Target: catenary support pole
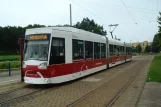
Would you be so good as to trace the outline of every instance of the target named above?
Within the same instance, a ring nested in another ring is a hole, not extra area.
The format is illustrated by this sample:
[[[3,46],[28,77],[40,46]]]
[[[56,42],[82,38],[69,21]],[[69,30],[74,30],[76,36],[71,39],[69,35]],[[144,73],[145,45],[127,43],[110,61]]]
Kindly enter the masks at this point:
[[[70,26],[72,26],[72,8],[70,3]]]

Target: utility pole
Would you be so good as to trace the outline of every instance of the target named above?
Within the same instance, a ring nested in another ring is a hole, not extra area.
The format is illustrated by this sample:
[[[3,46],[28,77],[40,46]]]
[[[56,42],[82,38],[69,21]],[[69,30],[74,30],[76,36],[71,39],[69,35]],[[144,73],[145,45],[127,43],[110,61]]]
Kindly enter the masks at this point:
[[[72,28],[72,8],[70,3],[70,25]]]

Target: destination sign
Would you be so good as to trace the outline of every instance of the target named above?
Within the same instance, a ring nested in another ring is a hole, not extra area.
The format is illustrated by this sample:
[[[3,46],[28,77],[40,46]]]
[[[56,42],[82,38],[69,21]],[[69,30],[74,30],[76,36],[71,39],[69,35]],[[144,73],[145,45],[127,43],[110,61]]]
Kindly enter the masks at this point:
[[[49,34],[36,34],[32,35],[27,35],[27,40],[48,40],[50,36]]]

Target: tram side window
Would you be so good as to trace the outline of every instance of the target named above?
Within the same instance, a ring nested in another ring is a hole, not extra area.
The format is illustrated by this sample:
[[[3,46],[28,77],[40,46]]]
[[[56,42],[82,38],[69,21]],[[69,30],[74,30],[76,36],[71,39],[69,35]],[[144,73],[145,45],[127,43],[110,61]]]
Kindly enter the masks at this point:
[[[116,55],[116,45],[113,45],[113,55]]]
[[[129,49],[130,48],[126,47],[126,55],[128,55],[129,51]]]
[[[119,55],[122,55],[122,46],[120,46]]]
[[[114,45],[114,55],[117,56],[119,51],[118,48],[119,50],[118,46]]]
[[[125,55],[125,47],[123,45],[123,55]]]
[[[120,46],[117,45],[117,56],[119,56],[121,51]]]
[[[51,49],[50,64],[58,64],[65,63],[65,39],[63,38],[53,38],[52,41]]]
[[[77,40],[73,39],[73,60],[82,59],[84,58],[84,42],[81,40]]]
[[[113,56],[113,45],[109,45],[110,49],[110,56]]]
[[[128,55],[132,54],[131,53],[131,49],[132,48],[128,47]]]
[[[120,46],[117,46],[117,56],[121,55],[120,54]]]
[[[125,47],[121,46],[121,55],[124,55],[124,48]]]
[[[106,44],[102,43],[101,44],[101,58],[106,58]]]
[[[130,48],[128,46],[128,56],[130,53]]]
[[[96,43],[95,41],[94,46],[94,59],[100,59],[100,43]]]
[[[121,46],[122,49],[121,54],[124,55],[124,48],[125,47]]]
[[[85,41],[85,58],[92,58],[93,60],[93,42]]]
[[[130,47],[129,47],[129,51],[130,49],[129,53],[131,56],[132,52],[132,48]]]

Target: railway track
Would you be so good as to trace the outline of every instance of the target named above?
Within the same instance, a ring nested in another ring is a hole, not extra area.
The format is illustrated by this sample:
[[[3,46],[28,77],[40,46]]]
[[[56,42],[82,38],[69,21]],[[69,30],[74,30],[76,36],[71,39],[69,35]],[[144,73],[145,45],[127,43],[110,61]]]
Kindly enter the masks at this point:
[[[38,95],[43,94],[45,94],[47,92],[53,91],[53,89],[57,89],[61,87],[55,87],[54,85],[54,88],[50,86],[48,88],[50,89],[39,87],[35,89],[34,87],[30,86],[31,87],[16,88],[18,89],[11,90],[1,93],[0,94],[0,107],[6,107],[13,106],[19,103],[23,103],[21,102],[31,100],[34,98]],[[70,104],[68,103],[69,104],[68,107],[72,107],[76,105],[82,101],[87,99],[90,96],[101,89],[102,88],[103,88],[107,85],[111,86],[108,84],[113,83],[113,80],[117,77],[113,78],[112,78],[106,82],[105,82],[100,86],[96,88],[92,91],[91,91],[87,94]],[[138,64],[137,65],[135,61],[136,67],[139,72],[135,72],[135,76],[137,76],[142,69],[141,68],[144,64],[145,63],[146,63],[145,59],[148,59],[146,58],[143,60]],[[122,95],[120,94],[127,88],[123,89],[123,87],[121,92],[121,90],[119,91],[120,93],[118,93],[112,98],[110,102],[111,102],[109,105],[109,103],[105,106],[109,107],[115,102],[119,95]],[[129,87],[127,86],[133,81],[132,78],[130,83],[129,81],[129,84],[125,87]],[[133,79],[135,79],[134,75],[133,74]],[[130,68],[131,67],[127,68],[130,69]],[[118,77],[120,75],[119,73]],[[15,97],[14,95],[15,93]]]
[[[129,82],[119,91],[116,95],[106,106],[107,107],[111,107],[113,104],[117,99],[127,88],[133,81],[140,73],[144,68],[142,68],[137,72],[136,73],[132,78],[133,79],[129,80]],[[141,67],[143,65],[142,63]]]
[[[48,88],[53,88],[50,86],[46,88],[46,87],[41,88],[43,87],[36,86],[30,85],[28,86],[22,87],[11,90],[4,92],[0,93],[0,107],[7,107],[16,105],[16,104],[21,102],[24,101],[32,99],[42,91]]]
[[[122,93],[122,91],[123,93],[126,89],[133,81],[140,73],[144,68],[145,67],[143,67],[146,62],[146,59],[150,58],[148,57],[144,58],[139,64],[137,64],[136,68],[138,68],[136,73],[135,71],[134,74],[130,80],[126,83],[126,85],[121,88],[122,89],[118,91],[115,95],[105,106],[106,107],[111,107],[112,105]],[[86,100],[89,96],[91,96],[106,85],[107,86],[114,81],[114,79],[110,79],[112,80],[106,82],[100,86],[96,88],[87,94],[71,103],[68,105],[66,106],[69,107],[81,106],[78,104],[81,103],[81,102]]]

